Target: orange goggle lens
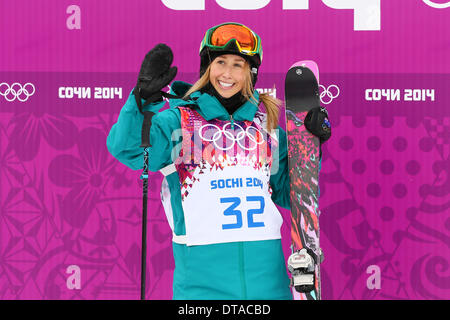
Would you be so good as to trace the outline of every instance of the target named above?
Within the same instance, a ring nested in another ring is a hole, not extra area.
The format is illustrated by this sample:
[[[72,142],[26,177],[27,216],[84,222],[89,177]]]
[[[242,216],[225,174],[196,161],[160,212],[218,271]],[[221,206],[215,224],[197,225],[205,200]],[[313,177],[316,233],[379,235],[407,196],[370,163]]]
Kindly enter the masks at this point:
[[[252,51],[256,50],[257,42],[256,38],[249,29],[243,26],[228,24],[230,25],[224,25],[219,27],[212,32],[210,43],[215,46],[221,47],[226,45],[231,39],[236,39],[240,46],[242,50]]]

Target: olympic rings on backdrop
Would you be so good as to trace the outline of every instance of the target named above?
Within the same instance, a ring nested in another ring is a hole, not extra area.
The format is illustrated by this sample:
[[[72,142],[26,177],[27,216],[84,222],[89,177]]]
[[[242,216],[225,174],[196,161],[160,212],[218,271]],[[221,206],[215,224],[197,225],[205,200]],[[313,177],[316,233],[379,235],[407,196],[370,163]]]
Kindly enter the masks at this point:
[[[445,3],[436,3],[430,0],[423,0],[423,2],[429,6],[434,7],[432,8],[443,9],[450,7],[450,1],[449,1]]]
[[[231,132],[226,130],[227,126],[231,126],[231,123],[226,123],[221,130],[217,125],[211,124],[206,124],[202,126],[199,130],[199,134],[200,138],[204,141],[213,142],[216,148],[220,150],[229,150],[235,145],[236,141],[240,147],[245,150],[251,151],[256,149],[258,145],[260,145],[264,143],[263,135],[260,130],[250,125],[245,131],[243,127],[236,123],[234,123],[234,126],[238,127],[240,131],[236,136]],[[208,127],[215,129],[215,132],[210,139],[203,135],[203,130]],[[217,141],[222,141],[224,137],[232,142],[231,146],[223,147],[218,145]],[[253,146],[246,148],[241,141],[246,139],[247,138],[253,142]],[[248,131],[251,129],[257,130],[257,134],[262,139],[259,139],[252,133]]]
[[[323,90],[320,94],[320,99],[323,104],[327,104],[331,103],[334,99],[338,97],[340,93],[340,89],[335,85],[331,85],[326,88],[322,85],[319,85],[319,87]],[[334,95],[331,91],[331,89],[335,88],[336,92]],[[323,99],[326,95],[329,99],[329,101],[327,101]]]
[[[3,82],[1,83],[0,84],[0,95],[4,96],[6,100],[10,102],[15,100],[17,98],[20,102],[24,102],[28,100],[28,98],[34,94],[35,92],[35,88],[33,84],[31,83],[27,83],[23,86],[19,83],[15,82],[10,87],[8,83]],[[32,91],[32,92],[28,91],[26,87],[31,87]],[[25,98],[21,98],[21,94],[25,94]],[[9,97],[10,95],[14,96],[10,99]],[[5,86],[7,88],[4,90]]]

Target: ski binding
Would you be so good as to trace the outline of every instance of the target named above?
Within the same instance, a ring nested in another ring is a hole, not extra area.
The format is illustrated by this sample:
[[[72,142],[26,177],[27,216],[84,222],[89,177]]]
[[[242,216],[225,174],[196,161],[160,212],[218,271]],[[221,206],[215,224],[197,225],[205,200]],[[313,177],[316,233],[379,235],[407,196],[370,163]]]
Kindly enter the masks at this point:
[[[312,291],[314,288],[316,279],[315,278],[315,267],[316,263],[314,258],[314,254],[310,251],[310,252],[305,248],[300,249],[289,256],[288,261],[288,269],[292,275],[291,282],[291,286],[294,286],[298,292],[306,293]]]

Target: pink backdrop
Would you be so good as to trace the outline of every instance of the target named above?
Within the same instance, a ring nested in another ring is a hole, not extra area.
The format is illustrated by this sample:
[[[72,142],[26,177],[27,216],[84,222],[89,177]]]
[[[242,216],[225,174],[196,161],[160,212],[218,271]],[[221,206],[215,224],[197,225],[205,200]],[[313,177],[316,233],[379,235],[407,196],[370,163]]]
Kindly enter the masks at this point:
[[[350,7],[363,1],[336,0],[312,1],[253,0],[191,1],[205,5],[203,10],[172,10],[168,6],[169,1],[81,1],[44,1],[18,0],[0,2],[0,269],[0,299],[139,299],[141,214],[142,209],[140,172],[131,170],[114,159],[106,149],[106,137],[135,82],[143,56],[157,43],[164,42],[174,50],[174,65],[179,67],[178,80],[195,81],[199,67],[198,47],[206,29],[224,21],[240,21],[255,30],[262,38],[264,57],[257,85],[258,89],[277,88],[276,97],[284,99],[284,74],[295,61],[309,59],[317,61],[320,71],[320,79],[333,127],[333,137],[325,146],[320,180],[321,238],[325,259],[322,267],[323,299],[450,299],[450,162],[449,158],[450,144],[450,62],[450,9],[447,0],[371,0],[355,10],[335,8]],[[159,200],[160,173],[151,175],[148,250],[148,299],[171,299],[173,262],[170,231]],[[282,210],[286,222],[282,229],[286,255],[289,251],[289,212]],[[90,88],[91,96],[80,97],[71,88]],[[286,10],[289,3],[310,5],[308,9]],[[360,30],[355,21],[360,14],[367,30]],[[380,286],[373,283],[374,270],[379,270]],[[246,5],[248,9],[230,10],[238,5]],[[96,99],[95,88],[103,93]]]

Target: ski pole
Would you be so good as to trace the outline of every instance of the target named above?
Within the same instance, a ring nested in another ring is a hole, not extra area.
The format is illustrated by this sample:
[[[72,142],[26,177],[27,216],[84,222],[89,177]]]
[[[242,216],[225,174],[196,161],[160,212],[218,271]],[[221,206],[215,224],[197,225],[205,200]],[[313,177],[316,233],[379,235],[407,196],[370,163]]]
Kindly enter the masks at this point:
[[[147,243],[146,239],[147,235],[147,211],[148,189],[148,149],[147,146],[144,150],[144,165],[143,172],[140,179],[143,179],[143,210],[142,233],[142,238],[141,261],[141,300],[145,300],[146,270],[146,255],[147,247],[146,243]]]
[[[147,227],[148,195],[148,183],[149,153],[149,147],[151,147],[150,140],[150,129],[154,113],[146,111],[142,113],[144,116],[141,134],[142,142],[140,147],[144,148],[143,154],[144,158],[144,162],[143,171],[141,177],[143,181],[143,209],[142,232],[141,261],[141,300],[145,300],[146,284],[146,264],[147,242]],[[140,100],[137,105],[140,105]],[[137,98],[137,102],[138,100],[141,98]],[[142,109],[140,106],[140,111]]]
[[[147,233],[148,189],[149,148],[153,145],[150,144],[150,130],[152,123],[152,119],[155,114],[154,112],[147,111],[143,111],[143,107],[140,96],[139,89],[135,88],[133,92],[135,96],[137,106],[138,106],[140,113],[144,116],[141,133],[141,143],[140,147],[144,148],[143,154],[144,158],[144,162],[143,171],[141,177],[143,181],[143,217],[142,226],[141,273],[141,300],[145,300],[146,271]],[[162,92],[157,93],[167,98],[181,98],[181,97]],[[145,106],[152,102],[154,97],[146,100]]]

